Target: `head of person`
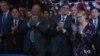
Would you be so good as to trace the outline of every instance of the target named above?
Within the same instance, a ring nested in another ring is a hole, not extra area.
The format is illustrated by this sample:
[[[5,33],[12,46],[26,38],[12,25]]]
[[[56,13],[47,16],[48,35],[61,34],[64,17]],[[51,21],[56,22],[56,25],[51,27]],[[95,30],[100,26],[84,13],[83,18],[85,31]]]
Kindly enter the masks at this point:
[[[77,19],[79,23],[87,22],[88,20],[88,16],[86,12],[82,10],[78,11],[77,15]]]
[[[41,13],[41,6],[38,4],[34,4],[32,7],[32,14],[35,15],[40,15]]]
[[[92,9],[91,10],[91,18],[97,18],[99,16],[99,12],[98,9],[94,8]]]
[[[9,5],[7,1],[1,1],[0,5],[1,11],[6,12],[8,9],[9,11]]]
[[[25,15],[25,8],[23,7],[19,7],[20,15],[22,17],[26,16]]]
[[[61,11],[62,16],[63,15],[67,15],[69,12],[69,5],[67,4],[63,4],[60,9]]]
[[[54,16],[55,15],[53,10],[50,10],[50,17]]]
[[[12,15],[13,19],[19,19],[20,17],[20,12],[18,8],[13,8],[12,11]]]
[[[53,6],[49,9],[54,12],[54,15],[57,15],[57,11],[55,7]]]
[[[29,9],[26,13],[27,18],[28,17],[31,17],[32,15],[32,13]]]
[[[71,12],[73,16],[77,16],[76,15],[78,11],[77,7],[73,6],[72,8],[71,6]]]
[[[53,6],[49,9],[52,10],[55,12],[56,12],[56,8]]]
[[[44,10],[43,13],[43,17],[45,18],[49,18],[50,17],[50,13],[49,10]]]

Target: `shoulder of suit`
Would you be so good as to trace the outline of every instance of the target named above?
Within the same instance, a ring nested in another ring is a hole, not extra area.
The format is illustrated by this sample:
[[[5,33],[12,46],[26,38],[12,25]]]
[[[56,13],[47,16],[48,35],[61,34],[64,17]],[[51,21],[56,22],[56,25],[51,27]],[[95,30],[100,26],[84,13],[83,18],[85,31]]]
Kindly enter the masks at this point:
[[[100,20],[100,16],[98,16],[99,21]]]
[[[53,16],[49,19],[56,19],[61,17],[61,15],[56,15],[54,16]]]

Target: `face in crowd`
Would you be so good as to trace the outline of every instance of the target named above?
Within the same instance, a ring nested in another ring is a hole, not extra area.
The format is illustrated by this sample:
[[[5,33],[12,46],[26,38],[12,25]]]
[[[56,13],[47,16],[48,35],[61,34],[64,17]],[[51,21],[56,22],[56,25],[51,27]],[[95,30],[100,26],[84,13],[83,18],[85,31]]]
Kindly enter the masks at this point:
[[[20,17],[20,13],[18,9],[17,8],[13,8],[12,11],[12,16],[14,19],[18,19]]]
[[[53,10],[50,10],[50,17],[54,16],[55,15]]]
[[[49,16],[49,11],[47,10],[46,9],[43,13],[44,18],[49,18],[50,14]]]
[[[72,15],[75,16],[76,16],[76,15],[78,11],[79,10],[75,7],[72,7],[71,10]]]
[[[32,14],[35,15],[40,15],[41,13],[41,9],[40,5],[36,4],[32,6]]]
[[[67,5],[63,5],[60,10],[61,10],[61,14],[63,15],[67,15],[69,12],[69,6]]]
[[[91,18],[97,18],[99,15],[99,13],[97,9],[92,9],[91,12]]]
[[[77,14],[77,19],[79,22],[80,23],[87,21],[87,15],[85,11],[79,11]]]
[[[31,11],[27,11],[26,14],[27,17],[31,17],[32,16],[32,12]]]
[[[25,8],[23,7],[19,7],[19,9],[21,17],[24,17],[25,12]]]
[[[5,12],[9,9],[9,5],[6,1],[2,1],[0,5],[1,9],[1,11]]]

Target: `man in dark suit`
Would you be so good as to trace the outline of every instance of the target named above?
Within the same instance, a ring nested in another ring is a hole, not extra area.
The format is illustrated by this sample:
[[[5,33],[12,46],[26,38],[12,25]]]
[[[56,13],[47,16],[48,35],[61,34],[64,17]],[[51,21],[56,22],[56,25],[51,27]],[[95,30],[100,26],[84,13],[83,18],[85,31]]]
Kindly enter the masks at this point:
[[[18,9],[19,8],[13,8],[12,11],[12,19],[10,23],[11,25],[11,32],[10,32],[12,36],[13,43],[13,47],[15,47],[15,50],[12,51],[16,51],[18,53],[22,53],[23,47],[24,39],[26,36],[27,30],[28,32],[28,27],[27,23],[23,20],[20,19],[20,13]]]
[[[94,7],[91,11],[91,17],[90,21],[89,19],[90,23],[94,25],[96,30],[96,35],[95,33],[94,40],[93,38],[94,42],[93,40],[94,44],[96,51],[97,56],[100,56],[100,18],[98,10],[95,8]]]
[[[71,28],[70,28],[72,23],[72,19],[71,19],[69,11],[69,7],[68,4],[64,4],[63,6],[62,4],[61,11],[61,15],[54,16],[52,19],[50,25],[51,23],[51,27],[50,31],[52,35],[52,37],[50,47],[51,56],[70,56],[71,54],[71,50],[70,46],[71,48],[70,44],[70,40]]]
[[[33,27],[30,29],[30,31],[27,33],[26,39],[25,39],[25,46],[24,46],[24,51],[27,52],[31,51],[31,55],[36,55],[36,56],[45,56],[45,52],[46,52],[46,50],[44,46],[44,38],[43,38],[43,35],[45,32],[46,30],[41,19],[43,18],[40,16],[40,13],[41,13],[41,8],[40,5],[37,4],[35,4],[32,6],[32,18],[29,21],[28,23],[29,23],[29,26]],[[34,51],[34,50],[36,50]],[[27,44],[26,43],[27,43]],[[37,52],[36,52],[37,51]],[[35,53],[34,53],[35,52]]]
[[[11,39],[9,34],[10,30],[10,24],[9,23],[11,19],[11,14],[9,10],[9,4],[5,1],[1,1],[1,5],[0,3],[1,7],[2,14],[1,12],[0,14],[0,42],[4,43],[3,44],[2,47],[3,45],[4,52],[9,53],[7,52],[11,52],[11,47],[12,49],[11,44]],[[1,51],[1,50],[0,49],[0,51]]]

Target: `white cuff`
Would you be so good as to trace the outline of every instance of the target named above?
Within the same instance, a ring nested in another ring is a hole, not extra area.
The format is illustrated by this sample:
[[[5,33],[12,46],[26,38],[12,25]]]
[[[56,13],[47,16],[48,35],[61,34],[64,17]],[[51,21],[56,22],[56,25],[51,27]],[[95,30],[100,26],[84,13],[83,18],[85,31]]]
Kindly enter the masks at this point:
[[[66,29],[61,30],[63,31],[64,34],[66,31]]]
[[[27,25],[29,28],[31,26],[28,22]]]

